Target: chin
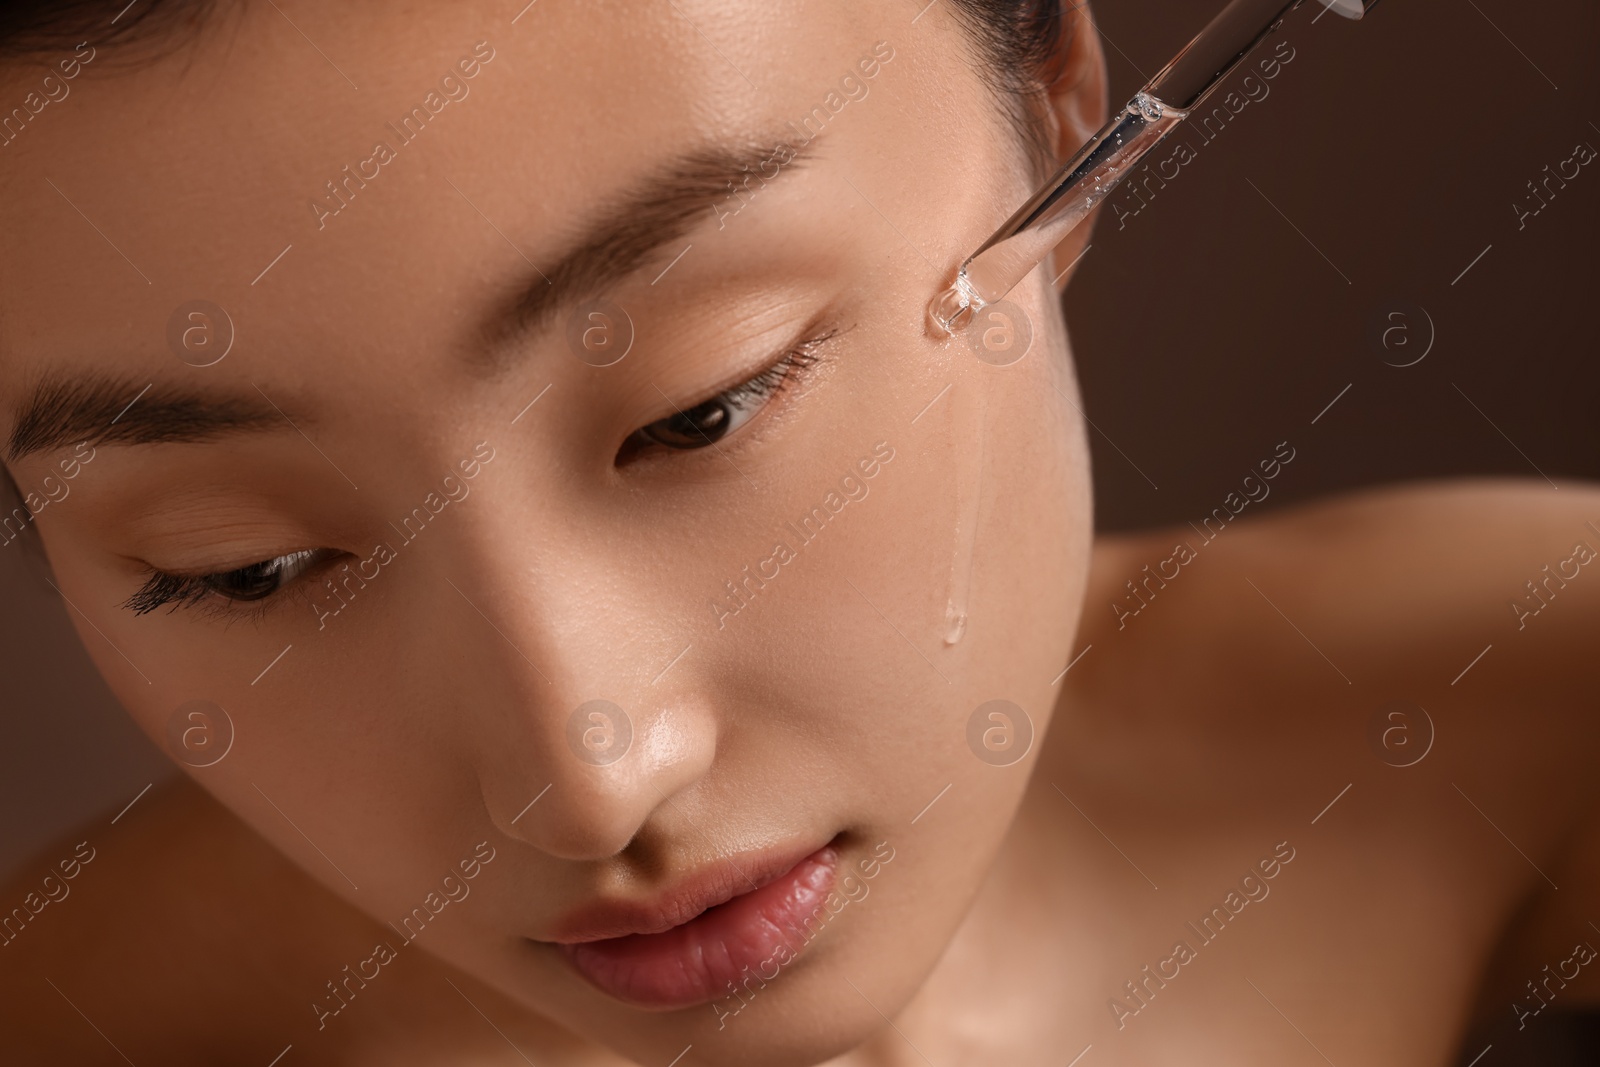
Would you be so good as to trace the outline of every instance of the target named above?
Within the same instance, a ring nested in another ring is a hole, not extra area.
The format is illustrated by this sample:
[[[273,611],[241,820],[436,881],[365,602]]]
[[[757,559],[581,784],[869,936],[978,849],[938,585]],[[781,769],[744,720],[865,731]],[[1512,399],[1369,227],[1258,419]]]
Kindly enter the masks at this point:
[[[888,1024],[835,969],[823,968],[807,984],[816,988],[787,990],[788,996],[771,990],[768,1004],[753,1003],[736,1019],[724,1019],[721,1029],[709,1009],[702,1020],[697,1011],[684,1013],[694,1020],[660,1026],[622,1026],[586,1036],[642,1064],[667,1063],[685,1047],[693,1045],[684,1062],[692,1060],[697,1067],[809,1067],[822,1064],[861,1046]],[[880,1004],[891,1016],[900,1005]]]

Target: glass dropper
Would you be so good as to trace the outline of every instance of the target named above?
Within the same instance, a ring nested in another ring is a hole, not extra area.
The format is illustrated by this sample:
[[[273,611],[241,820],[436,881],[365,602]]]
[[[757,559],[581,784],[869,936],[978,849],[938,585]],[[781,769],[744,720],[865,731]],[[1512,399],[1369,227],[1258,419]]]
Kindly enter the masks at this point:
[[[930,320],[937,331],[950,335],[966,327],[981,309],[1004,298],[1169,133],[1303,0],[1233,0],[1093,137],[961,265],[953,284],[935,297],[929,307]],[[1378,0],[1315,0],[1345,18],[1360,19]]]

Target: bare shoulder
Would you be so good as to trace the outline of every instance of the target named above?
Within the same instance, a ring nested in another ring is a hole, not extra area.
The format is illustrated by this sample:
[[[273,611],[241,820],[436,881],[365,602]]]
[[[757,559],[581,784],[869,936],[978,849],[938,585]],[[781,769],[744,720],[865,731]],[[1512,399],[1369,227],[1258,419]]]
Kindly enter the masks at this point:
[[[109,813],[42,851],[0,890],[10,921],[0,958],[0,1011],[5,1017],[3,1044],[10,1050],[84,1063],[118,1062],[138,1048],[174,1053],[233,1052],[274,1040],[273,1023],[240,1005],[291,972],[293,935],[327,934],[347,921],[336,904],[315,891],[308,880],[186,778],[178,777],[149,791],[115,821]],[[225,1048],[213,1044],[213,1032],[225,1028],[236,1035]]]
[[[1157,645],[1197,647],[1208,634],[1217,644],[1198,653],[1211,663],[1235,649],[1262,665],[1297,673],[1311,656],[1338,682],[1414,677],[1424,687],[1438,677],[1448,686],[1479,652],[1489,649],[1472,670],[1475,692],[1492,693],[1531,683],[1552,701],[1582,694],[1586,654],[1600,629],[1600,565],[1589,566],[1600,557],[1600,484],[1573,482],[1557,492],[1541,481],[1468,479],[1381,487],[1222,523],[1186,524],[1102,541],[1085,610],[1085,631],[1141,655]],[[1267,657],[1262,652],[1297,646],[1303,654]]]
[[[366,1023],[316,1035],[310,1004],[346,961],[371,948],[377,925],[317,884],[187,778],[180,776],[153,789],[113,822],[111,812],[38,854],[0,892],[11,919],[0,962],[0,1059],[91,1064],[137,1062],[268,1062],[293,1043],[298,1062],[359,1063],[370,1032],[414,1009],[414,986],[427,966],[418,961],[368,1006]]]
[[[1117,722],[1140,752],[1165,752],[1175,778],[1200,788],[1211,766],[1248,772],[1247,790],[1274,776],[1285,794],[1368,767],[1386,770],[1369,734],[1372,718],[1388,705],[1405,702],[1440,745],[1421,776],[1443,775],[1440,805],[1487,794],[1499,815],[1529,826],[1522,848],[1554,859],[1600,804],[1600,782],[1590,771],[1600,750],[1600,674],[1593,670],[1600,608],[1600,487],[1573,482],[1557,491],[1542,481],[1462,480],[1385,487],[1252,516],[1247,511],[1223,527],[1182,525],[1100,541],[1086,599],[1080,645],[1093,646],[1070,676],[1062,699],[1105,710],[1098,722]]]
[[[1449,960],[1455,980],[1432,987],[1441,1011],[1472,1016],[1481,1026],[1512,1017],[1528,982],[1600,939],[1576,904],[1600,891],[1600,715],[1600,676],[1593,664],[1600,633],[1600,487],[1592,483],[1465,479],[1389,486],[1255,514],[1247,504],[1231,519],[1109,537],[1097,543],[1078,646],[1089,646],[1061,695],[1071,742],[1056,745],[1054,771],[1089,787],[1104,777],[1107,800],[1147,796],[1163,848],[1181,839],[1270,841],[1279,832],[1305,842],[1306,895],[1316,905],[1300,930],[1309,959],[1360,961],[1366,974],[1401,973],[1392,950],[1402,944],[1419,959]],[[1599,977],[1585,991],[1566,990],[1566,1003],[1600,999]],[[1136,826],[1107,827],[1125,848]]]

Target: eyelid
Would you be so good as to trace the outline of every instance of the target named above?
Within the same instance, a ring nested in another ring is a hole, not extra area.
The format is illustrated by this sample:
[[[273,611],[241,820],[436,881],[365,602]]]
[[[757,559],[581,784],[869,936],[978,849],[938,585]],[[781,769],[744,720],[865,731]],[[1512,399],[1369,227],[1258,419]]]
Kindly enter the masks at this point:
[[[226,554],[216,553],[222,557],[219,562],[167,567],[160,566],[141,560],[131,560],[142,573],[161,573],[175,578],[196,580],[225,575],[254,566],[306,553],[319,551],[320,546],[299,546],[279,551],[275,547],[258,551],[247,549],[243,551],[229,550]]]
[[[700,451],[700,447],[678,448],[657,440],[649,431],[651,427],[715,401],[721,401],[731,407],[744,408],[749,401],[740,397],[742,393],[757,403],[745,421],[716,440],[717,452],[740,448],[751,439],[745,424],[766,417],[778,402],[779,395],[803,384],[809,384],[819,364],[824,364],[829,357],[824,346],[845,331],[819,315],[810,320],[805,330],[777,356],[769,359],[757,371],[745,373],[739,380],[710,394],[696,393],[695,398],[682,402],[673,401],[674,412],[635,430],[619,451],[616,462],[620,466],[633,461],[642,453],[660,450],[672,455],[680,455]]]
[[[789,332],[787,341],[776,354],[770,355],[751,370],[741,370],[736,378],[710,390],[696,391],[683,400],[672,398],[676,408],[686,411],[697,405],[719,398],[748,386],[784,363],[799,357],[804,366],[808,368],[822,361],[826,354],[818,350],[846,331],[834,323],[822,312],[809,318],[801,329]]]
[[[824,357],[818,350],[839,333],[838,327],[829,327],[823,331],[790,344],[778,357],[769,361],[758,371],[732,386],[719,392],[709,399],[732,397],[742,393],[768,399],[784,388],[801,372],[817,364]],[[774,374],[780,375],[775,381],[771,380]]]
[[[663,325],[666,335],[652,345],[663,367],[699,368],[692,387],[667,388],[674,402],[687,407],[685,401],[700,402],[738,385],[779,360],[782,355],[839,320],[841,309],[836,298],[818,295],[777,293],[758,299],[750,295],[737,295],[713,314],[702,311],[691,317],[674,316]]]
[[[110,516],[127,530],[125,550],[117,553],[118,560],[130,570],[143,573],[153,570],[189,578],[221,573],[298,552],[364,538],[362,524],[341,514],[322,511],[311,498],[292,499],[278,494],[266,499],[252,487],[256,467],[239,469],[231,485],[219,479],[202,482],[199,493],[190,494],[188,485],[159,484],[155,506],[144,503],[136,514]],[[166,474],[169,480],[183,475]]]
[[[196,608],[217,613],[231,619],[248,613],[258,617],[297,588],[307,576],[342,553],[325,547],[292,550],[239,565],[209,568],[199,573],[178,573],[145,566],[146,582],[121,605],[140,616],[168,606],[170,613],[181,608]],[[291,571],[276,588],[261,596],[248,598],[231,596],[207,583],[233,574],[286,560],[283,569]]]

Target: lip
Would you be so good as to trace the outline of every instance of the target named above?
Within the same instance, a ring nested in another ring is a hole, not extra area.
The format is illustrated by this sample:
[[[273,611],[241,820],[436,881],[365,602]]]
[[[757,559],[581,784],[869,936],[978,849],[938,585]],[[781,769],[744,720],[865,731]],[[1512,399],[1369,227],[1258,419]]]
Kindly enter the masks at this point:
[[[809,845],[731,857],[688,877],[662,894],[644,901],[597,901],[566,915],[548,938],[568,964],[592,985],[619,1000],[647,1008],[668,1009],[702,1004],[729,994],[737,983],[762,969],[789,962],[809,940],[803,921],[814,913],[834,886],[840,857],[832,841],[819,848]]]

